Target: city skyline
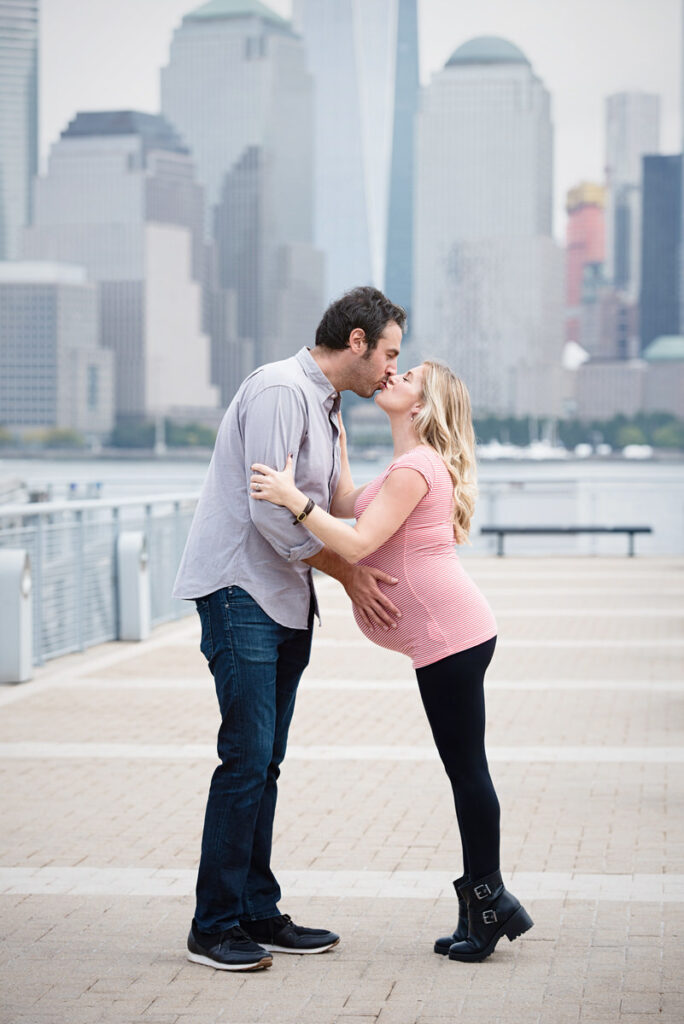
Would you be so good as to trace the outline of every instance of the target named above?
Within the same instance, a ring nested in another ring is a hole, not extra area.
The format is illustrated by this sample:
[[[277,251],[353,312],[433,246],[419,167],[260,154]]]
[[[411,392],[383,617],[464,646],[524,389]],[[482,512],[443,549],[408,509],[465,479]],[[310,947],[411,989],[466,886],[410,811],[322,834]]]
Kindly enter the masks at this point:
[[[681,33],[679,0],[603,0],[576,0],[571,12],[562,0],[518,0],[514,6],[502,0],[481,0],[475,8],[458,0],[423,0],[419,4],[419,31],[422,85],[438,72],[456,47],[476,35],[502,35],[526,52],[551,94],[556,137],[556,162],[554,200],[554,237],[564,236],[566,191],[583,180],[603,181],[604,156],[604,98],[612,93],[633,90],[659,93],[662,98],[662,153],[680,151],[680,65]],[[194,5],[186,0],[123,0],[115,6],[96,0],[85,6],[81,0],[43,0],[41,44],[41,162],[44,167],[48,149],[78,110],[129,109],[159,111],[159,69],[167,60],[173,31]],[[292,0],[268,0],[272,10],[286,17],[292,16]]]
[[[120,419],[225,405],[254,366],[277,359],[311,335],[326,303],[361,280],[385,289],[385,242],[389,223],[404,226],[388,252],[409,272],[387,292],[408,308],[421,353],[456,361],[468,381],[475,410],[497,415],[634,412],[651,401],[648,390],[658,374],[639,357],[642,159],[672,160],[661,146],[661,95],[651,83],[590,98],[604,116],[603,167],[593,180],[606,183],[606,260],[582,266],[569,304],[576,321],[573,335],[589,358],[579,369],[567,363],[563,349],[563,259],[553,209],[569,195],[601,185],[558,189],[554,151],[559,132],[552,91],[533,58],[507,34],[468,35],[425,81],[419,101],[417,0],[295,0],[289,13],[283,0],[213,0],[188,10],[186,2],[160,66],[159,111],[81,108],[52,143],[48,169],[36,178],[33,223],[24,230],[18,258],[79,263],[98,284],[101,344],[116,351],[116,417]],[[192,400],[186,400],[184,375],[169,371],[164,378],[147,372],[156,360],[170,361],[163,337],[159,284],[172,274],[176,334],[183,316],[199,358]],[[107,25],[86,26],[93,48],[106,60]],[[665,222],[660,212],[650,217],[650,246],[658,249]],[[570,25],[561,21],[553,36],[572,48]],[[141,54],[151,63],[145,31],[134,34]],[[624,58],[616,22],[611,24],[613,50]],[[538,0],[520,0],[519,11],[540,10]],[[637,11],[642,0],[623,0],[622,11]],[[141,207],[138,192],[160,179]],[[642,39],[639,48],[650,67],[654,55]],[[423,0],[422,10],[438,8],[442,0]],[[582,145],[575,156],[585,160],[591,147]],[[158,0],[144,0],[143,13],[155,8]],[[584,0],[573,7],[574,27]],[[483,0],[490,13],[499,0]],[[662,359],[682,360],[668,349]]]

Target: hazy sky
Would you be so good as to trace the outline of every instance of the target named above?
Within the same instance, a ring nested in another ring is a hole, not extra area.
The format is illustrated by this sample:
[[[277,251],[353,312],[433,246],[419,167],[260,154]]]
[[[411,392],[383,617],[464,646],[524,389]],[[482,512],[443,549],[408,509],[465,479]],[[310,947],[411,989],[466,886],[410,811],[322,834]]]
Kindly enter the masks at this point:
[[[419,25],[422,81],[427,83],[458,45],[475,35],[501,35],[520,46],[551,93],[555,128],[555,185],[556,235],[564,231],[563,207],[566,190],[582,179],[601,180],[604,158],[603,99],[614,91],[643,90],[660,94],[662,101],[661,149],[664,153],[680,151],[681,0],[419,0]],[[118,109],[159,110],[159,68],[167,62],[170,39],[183,14],[201,5],[199,0],[42,0],[41,111],[41,150],[44,161],[50,146],[77,110]],[[270,7],[286,17],[291,13],[291,0],[270,0]]]

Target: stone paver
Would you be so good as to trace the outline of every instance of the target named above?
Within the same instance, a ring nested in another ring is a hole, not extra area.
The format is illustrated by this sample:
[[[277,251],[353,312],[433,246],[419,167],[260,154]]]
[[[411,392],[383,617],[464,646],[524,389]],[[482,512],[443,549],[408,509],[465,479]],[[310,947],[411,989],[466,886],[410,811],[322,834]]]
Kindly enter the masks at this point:
[[[280,792],[274,860],[286,880],[283,908],[302,921],[334,927],[344,938],[339,948],[321,957],[276,957],[273,969],[250,976],[222,974],[187,963],[184,950],[217,717],[215,698],[197,642],[194,617],[160,628],[146,644],[112,644],[50,663],[22,688],[0,688],[0,915],[0,1024],[361,1024],[447,1024],[463,1018],[487,1024],[682,1023],[684,1013],[681,961],[684,948],[684,773],[682,768],[684,683],[684,561],[659,559],[468,559],[467,567],[489,596],[499,620],[499,646],[489,676],[488,733],[493,773],[503,809],[503,871],[518,878],[536,926],[519,942],[502,944],[483,965],[453,964],[431,953],[433,939],[454,925],[455,903],[447,882],[458,870],[459,843],[448,786],[437,760],[404,760],[407,751],[431,751],[431,740],[408,661],[365,643],[355,627],[343,591],[330,580],[319,584],[324,626],[315,632],[313,661],[301,688]],[[66,744],[113,744],[106,756],[55,757]],[[42,743],[31,757],[15,756],[21,743]],[[365,760],[359,750],[381,746],[383,760]],[[142,757],[147,746],[165,745],[163,756]],[[189,743],[198,748],[197,756],[173,756]],[[617,751],[621,760],[600,758],[606,750]]]
[[[6,707],[0,719],[0,742],[38,741],[59,742],[92,742],[92,724],[99,719],[97,741],[103,743],[212,743],[216,728],[216,698],[208,684],[199,690],[138,690],[126,692],[125,702],[117,689],[54,690]],[[528,694],[524,689],[492,690],[488,696],[488,738],[491,745],[579,744],[640,746],[646,736],[650,744],[669,745],[678,730],[667,699],[646,687],[621,693],[597,688],[578,695],[570,689],[549,689]],[[331,742],[348,743],[351,736],[356,744],[384,743],[433,746],[431,736],[416,687],[391,694],[392,720],[387,720],[386,705],[389,701],[375,690],[360,691],[345,696],[332,690],[310,689],[303,679],[298,697],[298,712],[289,735],[291,744],[319,743],[327,736]],[[168,722],[162,733],[150,733],[150,722]],[[619,703],[620,715],[614,714]]]

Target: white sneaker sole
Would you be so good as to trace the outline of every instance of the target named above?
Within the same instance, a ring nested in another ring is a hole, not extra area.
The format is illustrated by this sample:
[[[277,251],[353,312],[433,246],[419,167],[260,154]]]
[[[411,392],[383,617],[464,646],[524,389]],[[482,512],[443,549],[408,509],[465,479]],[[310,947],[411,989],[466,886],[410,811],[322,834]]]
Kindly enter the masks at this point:
[[[325,952],[338,945],[340,940],[338,939],[333,942],[324,946],[308,949],[283,947],[260,942],[259,944],[265,949],[270,952],[275,952],[298,955],[317,954]]]
[[[270,967],[273,963],[272,958],[262,958],[259,962],[244,964],[226,964],[218,962],[216,960],[188,951],[187,954],[187,959],[192,962],[207,966],[218,970],[235,971],[250,971],[262,969]]]

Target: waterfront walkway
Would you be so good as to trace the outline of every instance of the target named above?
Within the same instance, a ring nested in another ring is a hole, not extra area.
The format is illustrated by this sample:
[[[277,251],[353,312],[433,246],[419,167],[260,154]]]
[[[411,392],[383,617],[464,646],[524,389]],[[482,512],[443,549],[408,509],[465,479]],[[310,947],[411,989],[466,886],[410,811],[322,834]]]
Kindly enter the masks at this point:
[[[273,968],[248,975],[218,972],[186,962],[185,950],[206,791],[213,765],[218,715],[194,617],[158,629],[146,644],[110,644],[50,663],[27,685],[0,688],[0,1024],[399,1024],[643,1024],[680,1024],[684,1018],[684,672],[684,559],[470,559],[466,566],[488,595],[499,620],[499,645],[488,680],[488,739],[491,767],[502,805],[504,877],[535,919],[535,928],[513,944],[503,939],[493,957],[479,965],[456,964],[431,953],[432,941],[455,925],[457,905],[449,882],[459,871],[459,846],[448,785],[433,748],[408,661],[368,644],[356,630],[342,589],[327,579],[319,584],[324,625],[315,631],[313,661],[302,684],[281,782],[274,860],[285,894],[281,908],[303,924],[333,928],[343,936],[339,948],[319,957],[274,956]]]

